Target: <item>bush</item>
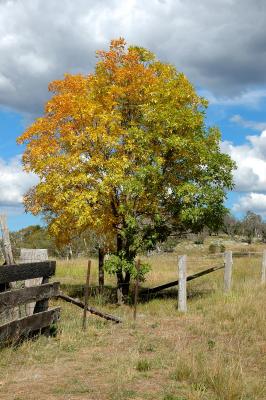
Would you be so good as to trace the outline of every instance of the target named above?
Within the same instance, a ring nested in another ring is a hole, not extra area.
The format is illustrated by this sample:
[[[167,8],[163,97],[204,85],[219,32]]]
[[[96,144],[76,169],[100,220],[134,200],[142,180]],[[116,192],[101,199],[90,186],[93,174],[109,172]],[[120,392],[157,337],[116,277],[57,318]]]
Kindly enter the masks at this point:
[[[140,372],[145,372],[150,370],[151,368],[150,362],[148,360],[144,359],[140,360],[139,360],[137,364],[136,369]]]
[[[217,244],[211,243],[209,246],[209,252],[210,254],[214,254],[218,252],[218,248]]]
[[[220,247],[220,252],[223,252],[221,253],[225,252],[226,248],[224,244],[221,244]]]
[[[225,245],[221,243],[212,243],[209,245],[209,249],[208,249],[210,254],[223,253],[225,250]]]

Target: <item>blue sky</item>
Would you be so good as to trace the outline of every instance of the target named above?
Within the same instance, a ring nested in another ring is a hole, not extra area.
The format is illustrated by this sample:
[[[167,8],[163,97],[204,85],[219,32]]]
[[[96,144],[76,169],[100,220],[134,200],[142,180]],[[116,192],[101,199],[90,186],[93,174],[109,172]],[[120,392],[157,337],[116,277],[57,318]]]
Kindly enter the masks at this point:
[[[131,0],[124,2],[113,0],[90,1],[76,0],[75,4],[69,0],[43,2],[39,0],[1,0],[0,6],[0,212],[8,212],[10,229],[14,230],[32,224],[41,222],[40,218],[24,213],[22,202],[22,194],[37,181],[35,176],[26,174],[22,170],[20,159],[24,147],[16,145],[16,139],[33,119],[42,114],[43,106],[48,97],[47,85],[52,80],[61,78],[65,72],[76,73],[86,73],[92,70],[95,63],[95,50],[107,47],[110,40],[122,36],[131,44],[141,45],[155,52],[161,60],[175,64],[177,69],[185,73],[201,94],[209,99],[206,124],[218,126],[222,133],[221,147],[236,161],[238,168],[235,174],[235,190],[228,194],[227,205],[235,215],[241,216],[249,209],[266,216],[266,119],[265,113],[266,101],[266,48],[265,27],[266,3],[260,0],[251,1],[245,0],[204,0],[198,3],[192,1],[156,0],[145,3],[139,0]]]

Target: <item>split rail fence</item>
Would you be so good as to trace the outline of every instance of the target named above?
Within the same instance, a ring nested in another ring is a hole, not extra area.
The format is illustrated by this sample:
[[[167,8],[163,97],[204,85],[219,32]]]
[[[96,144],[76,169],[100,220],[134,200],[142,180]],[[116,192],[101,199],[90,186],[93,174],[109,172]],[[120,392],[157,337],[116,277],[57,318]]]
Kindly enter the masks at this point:
[[[2,318],[2,323],[0,326],[0,344],[3,345],[17,342],[26,337],[40,333],[48,334],[52,325],[56,323],[60,317],[60,307],[49,308],[49,298],[59,296],[59,282],[49,283],[49,278],[55,274],[56,265],[56,261],[44,261],[0,266],[0,315]],[[29,286],[18,288],[18,281],[25,281],[36,278],[42,278],[41,284],[37,286]],[[34,308],[28,316],[26,305],[30,303],[34,304]]]

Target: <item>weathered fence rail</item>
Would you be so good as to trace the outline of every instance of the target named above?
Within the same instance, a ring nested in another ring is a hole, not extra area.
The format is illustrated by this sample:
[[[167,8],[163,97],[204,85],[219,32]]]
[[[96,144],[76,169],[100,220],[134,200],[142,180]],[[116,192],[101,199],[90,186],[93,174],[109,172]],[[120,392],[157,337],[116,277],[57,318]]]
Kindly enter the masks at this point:
[[[59,320],[60,312],[60,307],[52,308],[51,309],[22,318],[15,320],[0,326],[0,343],[5,344],[17,342],[31,333],[37,332],[41,332],[41,330],[46,328],[50,326]]]
[[[179,283],[179,279],[177,279],[177,280],[169,282],[165,284],[160,285],[152,288],[150,288],[144,291],[142,291],[142,295],[148,295],[156,293],[162,290],[167,289],[171,287],[177,286]],[[195,279],[213,272],[224,268],[224,263],[223,265],[215,266],[199,272],[188,276],[186,277],[186,281],[194,280]]]
[[[93,307],[89,306],[87,306],[87,312],[88,310],[90,313],[105,319],[108,320],[112,321],[116,323],[121,323],[122,321],[122,319],[118,317],[112,315],[101,311]],[[75,305],[80,308],[84,309],[86,306],[84,303],[79,300],[73,298],[61,292],[60,292],[58,296],[58,298]]]
[[[0,283],[8,283],[18,281],[22,281],[28,279],[43,277],[44,278],[49,278],[55,274],[56,265],[56,261],[45,261],[41,262],[36,262],[17,264],[5,265],[0,267]]]
[[[55,274],[56,265],[56,261],[45,261],[41,262],[34,262],[19,264],[5,265],[0,267],[0,284],[7,289],[0,293],[0,313],[5,313],[9,310],[22,305],[34,302],[34,307],[32,315],[19,316],[21,318],[14,318],[0,325],[0,345],[12,342],[16,342],[30,334],[48,332],[51,325],[58,321],[60,316],[60,307],[48,309],[48,302],[51,297],[55,297],[59,295],[59,282],[48,283],[50,277]],[[14,282],[23,281],[35,278],[42,278],[42,283],[37,286],[29,286],[10,290],[9,283]]]

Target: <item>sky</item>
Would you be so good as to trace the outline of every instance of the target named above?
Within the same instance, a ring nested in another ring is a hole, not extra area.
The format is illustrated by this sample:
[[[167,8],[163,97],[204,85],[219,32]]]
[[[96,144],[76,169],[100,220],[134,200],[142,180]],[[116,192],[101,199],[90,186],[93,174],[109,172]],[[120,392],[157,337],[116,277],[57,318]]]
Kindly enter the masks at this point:
[[[50,81],[63,78],[64,73],[92,73],[96,61],[95,50],[107,49],[111,39],[124,37],[129,44],[143,46],[154,52],[160,60],[174,64],[179,71],[184,73],[193,84],[198,93],[210,100],[205,123],[220,127],[222,135],[221,148],[237,162],[237,169],[234,173],[235,188],[228,196],[226,204],[236,216],[241,217],[250,209],[266,218],[266,30],[265,26],[266,12],[266,2],[262,0],[202,0],[197,2],[193,0],[129,0],[124,2],[115,0],[45,0],[0,0],[0,211],[8,214],[10,229],[15,230],[31,224],[41,223],[40,218],[25,213],[22,203],[23,194],[38,181],[36,177],[23,171],[21,164],[22,146],[16,145],[16,139],[35,118],[42,115],[44,105],[49,97],[47,86]]]

